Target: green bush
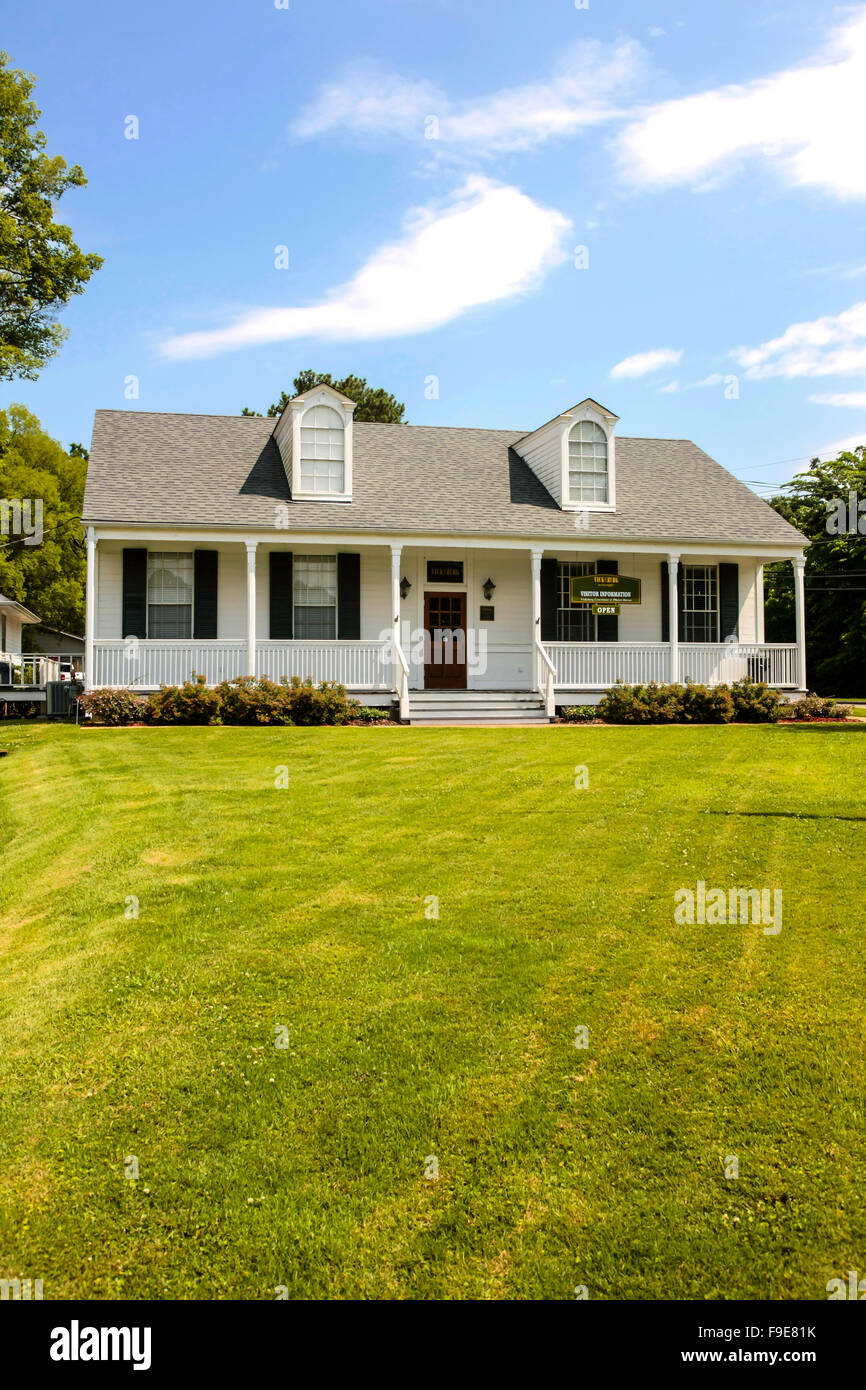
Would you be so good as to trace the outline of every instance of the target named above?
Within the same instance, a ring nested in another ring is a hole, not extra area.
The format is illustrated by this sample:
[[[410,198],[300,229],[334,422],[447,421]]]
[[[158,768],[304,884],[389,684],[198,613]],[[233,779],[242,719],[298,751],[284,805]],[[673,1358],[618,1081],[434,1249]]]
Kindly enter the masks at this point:
[[[685,687],[677,685],[661,685],[654,683],[630,686],[618,683],[605,693],[598,706],[599,717],[607,722],[633,724],[666,723],[679,722],[682,718],[682,697]]]
[[[624,724],[697,723],[728,723],[737,718],[750,722],[776,722],[785,706],[778,694],[765,685],[744,680],[731,687],[722,685],[710,688],[697,684],[654,684],[628,686],[618,683],[607,691],[598,706],[598,716],[606,722]]]
[[[144,717],[145,701],[130,690],[120,689],[100,688],[79,696],[79,704],[82,714],[90,716],[95,723],[111,726],[122,726],[139,721]]]
[[[839,720],[851,717],[853,710],[853,706],[839,703],[833,697],[822,697],[814,693],[810,693],[796,701],[790,702],[783,709],[782,717],[786,719],[815,720],[827,719],[832,720]]]
[[[285,683],[277,684],[265,678],[238,677],[220,684],[217,692],[221,705],[221,716],[223,724],[236,725],[291,725],[293,721],[289,688]]]
[[[591,722],[599,717],[598,706],[587,704],[563,708],[560,716],[563,722],[570,723],[578,723]]]
[[[208,687],[204,675],[195,675],[193,680],[185,682],[182,686],[162,686],[148,697],[144,711],[147,722],[157,724],[208,725],[220,722],[221,701],[218,692]]]
[[[391,722],[391,712],[387,709],[363,706],[360,706],[354,711],[353,718],[357,723],[368,724]]]
[[[787,703],[773,690],[764,683],[744,679],[734,683],[731,688],[735,719],[742,722],[777,723]]]
[[[353,717],[359,706],[357,701],[348,699],[345,687],[335,682],[321,682],[317,687],[310,678],[303,680],[293,676],[289,684],[283,683],[288,696],[292,722],[298,725],[328,725],[343,724]]]
[[[734,718],[734,702],[730,690],[725,685],[709,688],[703,685],[690,683],[684,689],[681,696],[681,705],[682,717],[685,722],[706,723],[730,723]]]

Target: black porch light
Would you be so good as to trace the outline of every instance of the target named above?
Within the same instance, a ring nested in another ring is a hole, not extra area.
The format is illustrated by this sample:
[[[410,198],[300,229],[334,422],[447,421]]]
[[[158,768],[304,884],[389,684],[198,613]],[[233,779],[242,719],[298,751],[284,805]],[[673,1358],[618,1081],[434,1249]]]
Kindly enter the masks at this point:
[[[400,590],[401,598],[405,601],[412,586],[410,581],[404,576],[400,583]]]
[[[492,579],[488,578],[483,585],[483,593],[484,597],[487,601],[491,600],[496,586]]]

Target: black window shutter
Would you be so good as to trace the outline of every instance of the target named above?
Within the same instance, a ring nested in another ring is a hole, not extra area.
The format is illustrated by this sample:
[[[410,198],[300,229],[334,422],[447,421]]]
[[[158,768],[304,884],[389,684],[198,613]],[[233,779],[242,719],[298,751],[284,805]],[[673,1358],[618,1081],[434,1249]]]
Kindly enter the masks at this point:
[[[612,643],[618,641],[618,617],[612,616],[598,615],[596,621],[596,638],[598,642]],[[618,575],[618,560],[600,559],[596,563],[596,572],[601,575]]]
[[[677,569],[677,620],[678,642],[682,643],[686,641],[685,630],[684,601],[684,567],[681,561]]]
[[[271,640],[293,640],[293,557],[291,551],[279,550],[270,552],[269,559],[269,636]]]
[[[738,563],[719,563],[719,592],[720,640],[724,641],[729,636],[738,637],[739,605],[739,582]]]
[[[215,639],[217,634],[218,568],[218,552],[213,550],[194,550],[194,582],[193,635],[194,639]]]
[[[143,548],[124,548],[122,560],[122,634],[123,638],[131,636],[147,639],[147,550]]]
[[[669,566],[667,561],[661,561],[661,641],[670,642],[670,605],[669,582]]]
[[[557,641],[558,582],[558,561],[554,558],[541,558],[541,626],[540,639],[542,641]]]
[[[338,553],[337,560],[338,598],[337,625],[337,634],[340,639],[356,640],[360,639],[361,612],[360,595],[360,553]]]

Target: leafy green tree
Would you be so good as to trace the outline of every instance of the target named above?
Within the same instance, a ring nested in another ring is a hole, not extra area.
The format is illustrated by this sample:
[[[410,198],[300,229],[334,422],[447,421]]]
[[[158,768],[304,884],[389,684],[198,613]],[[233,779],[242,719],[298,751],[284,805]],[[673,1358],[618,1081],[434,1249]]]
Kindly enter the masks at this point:
[[[45,136],[35,125],[41,113],[30,97],[36,82],[30,74],[8,68],[8,55],[0,52],[0,381],[21,377],[34,380],[45,363],[57,353],[68,332],[55,318],[73,295],[80,294],[103,258],[83,251],[76,245],[70,228],[54,220],[54,205],[69,188],[85,186],[86,179],[79,165],[68,166],[62,157],[44,154]]]
[[[812,541],[806,552],[806,591],[807,678],[810,687],[822,694],[844,696],[866,694],[866,446],[860,446],[829,461],[813,459],[807,471],[797,475],[785,488],[786,494],[772,498],[772,506]],[[767,567],[765,573],[766,641],[792,641],[794,632],[793,568],[787,563]]]
[[[0,499],[42,501],[42,543],[28,546],[22,536],[0,535],[0,592],[23,603],[47,624],[78,634],[84,631],[84,593],[85,559],[81,521],[86,462],[80,455],[65,452],[61,445],[43,430],[37,418],[22,405],[13,405],[0,413]]]
[[[307,369],[300,372],[293,380],[294,390],[292,394],[283,391],[279,400],[268,407],[266,415],[271,418],[277,418],[293,398],[310,390],[316,385],[327,384],[356,402],[354,417],[356,421],[369,421],[400,424],[405,422],[405,405],[397,401],[395,396],[381,388],[369,387],[366,379],[351,375],[335,381],[329,373],[322,373]],[[245,406],[241,413],[245,416],[262,415]]]

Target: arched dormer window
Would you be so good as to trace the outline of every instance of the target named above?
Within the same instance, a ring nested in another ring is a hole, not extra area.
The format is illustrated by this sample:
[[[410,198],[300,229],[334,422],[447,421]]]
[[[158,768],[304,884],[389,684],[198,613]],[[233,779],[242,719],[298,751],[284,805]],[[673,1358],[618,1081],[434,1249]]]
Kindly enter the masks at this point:
[[[345,456],[343,420],[337,411],[328,406],[318,405],[309,408],[302,417],[300,425],[300,483],[304,493],[332,494],[345,492]]]
[[[582,420],[572,427],[568,440],[568,498],[571,503],[609,503],[609,491],[608,439],[605,430],[592,420]]]

